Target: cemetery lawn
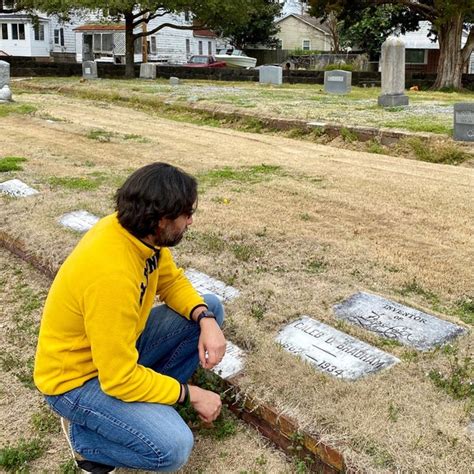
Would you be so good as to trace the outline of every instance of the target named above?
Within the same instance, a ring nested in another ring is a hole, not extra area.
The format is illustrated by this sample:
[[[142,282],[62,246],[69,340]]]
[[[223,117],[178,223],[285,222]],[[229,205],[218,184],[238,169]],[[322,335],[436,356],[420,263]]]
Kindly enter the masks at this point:
[[[0,158],[17,156],[16,166],[0,173],[0,183],[17,177],[41,193],[21,200],[0,195],[0,238],[14,242],[38,262],[55,271],[81,236],[57,225],[63,213],[83,209],[101,217],[113,211],[112,195],[132,170],[152,161],[168,161],[196,175],[200,183],[199,209],[184,242],[173,251],[178,264],[186,268],[194,268],[241,290],[240,297],[227,304],[226,337],[248,352],[245,372],[239,383],[244,391],[295,419],[301,429],[312,433],[344,454],[348,466],[365,471],[468,472],[472,467],[472,434],[469,430],[474,405],[472,353],[474,317],[472,227],[474,170],[329,147],[279,136],[243,132],[163,119],[154,109],[132,108],[95,98],[96,91],[122,94],[115,86],[122,83],[131,97],[153,97],[144,88],[170,88],[161,82],[117,81],[82,82],[62,80],[34,80],[32,84],[55,85],[47,92],[19,92],[14,82],[15,107],[29,105],[30,112],[3,113],[11,106],[0,105]],[[0,393],[2,404],[0,446],[46,438],[48,445],[30,447],[29,452],[41,452],[31,471],[57,470],[68,460],[66,446],[31,385],[31,367],[39,315],[49,282],[29,267],[1,251],[2,309],[2,380],[7,380]],[[350,383],[316,371],[276,345],[274,339],[280,328],[305,314],[397,356],[402,362],[387,370]],[[421,353],[336,320],[331,307],[359,290],[374,293],[430,313],[468,329],[468,334],[437,350]],[[218,453],[209,454],[210,446],[222,446],[214,439],[197,443],[191,468],[205,472],[303,472],[304,466],[289,464],[259,446],[242,460],[234,450],[237,445],[242,457],[257,438],[239,424],[238,433]],[[85,88],[82,97],[58,93],[53,87]],[[275,89],[263,88],[258,93],[273,93]],[[245,90],[253,85],[237,85]]]

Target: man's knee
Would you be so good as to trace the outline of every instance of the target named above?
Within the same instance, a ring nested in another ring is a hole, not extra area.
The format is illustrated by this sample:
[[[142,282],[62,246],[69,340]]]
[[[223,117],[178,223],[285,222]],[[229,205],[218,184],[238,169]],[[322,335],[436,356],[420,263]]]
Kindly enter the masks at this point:
[[[219,298],[214,294],[204,294],[203,297],[207,305],[209,310],[215,315],[219,326],[222,326],[224,319],[224,309],[222,304]]]
[[[192,451],[194,442],[193,435],[190,429],[186,425],[186,428],[181,430],[177,433],[170,434],[167,438],[166,442],[161,444],[160,449],[161,455],[159,461],[158,470],[167,472],[176,471],[183,467],[187,462]]]

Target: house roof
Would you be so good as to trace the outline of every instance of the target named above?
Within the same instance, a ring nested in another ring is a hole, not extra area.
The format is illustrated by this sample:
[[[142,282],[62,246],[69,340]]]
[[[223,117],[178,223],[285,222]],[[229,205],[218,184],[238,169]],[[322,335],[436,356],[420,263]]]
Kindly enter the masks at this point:
[[[291,13],[276,21],[275,23],[280,23],[284,21],[289,17],[293,17],[320,31],[321,31],[325,34],[329,34],[329,30],[326,24],[321,22],[320,19],[318,19],[309,15],[304,15]]]
[[[33,21],[31,15],[22,13],[16,13],[14,14],[0,14],[0,19],[3,20],[20,20],[29,22]],[[49,19],[39,16],[38,15],[38,20],[46,22]]]
[[[74,28],[74,31],[114,31],[118,30],[121,31],[125,30],[125,25],[123,24],[107,24],[109,25],[101,24],[85,24],[87,25],[82,25],[78,27]]]
[[[193,30],[193,36],[205,37],[214,38],[216,37],[216,34],[213,32],[209,30],[205,29],[202,29],[198,30]]]

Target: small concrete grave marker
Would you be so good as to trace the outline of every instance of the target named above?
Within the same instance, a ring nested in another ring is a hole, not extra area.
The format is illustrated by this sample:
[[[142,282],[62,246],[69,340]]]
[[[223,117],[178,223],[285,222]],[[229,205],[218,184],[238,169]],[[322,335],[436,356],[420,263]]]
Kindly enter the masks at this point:
[[[211,370],[224,379],[228,379],[234,377],[242,371],[244,367],[244,360],[245,354],[243,350],[229,341],[227,341],[226,351],[224,356],[220,363]]]
[[[454,104],[454,139],[458,141],[474,141],[474,102],[470,102],[468,103],[458,103]]]
[[[86,232],[94,225],[99,221],[99,217],[96,216],[84,210],[80,210],[78,211],[74,211],[63,215],[59,220],[60,224],[65,227],[69,228],[78,232]]]
[[[324,76],[324,92],[331,94],[341,94],[341,95],[350,93],[351,91],[352,72],[348,71],[340,70],[333,70],[329,71],[325,71]]]
[[[399,362],[397,358],[314,319],[304,315],[298,320],[291,323],[281,330],[276,340],[288,351],[299,356],[308,362],[318,370],[339,378],[354,380],[366,375],[388,368]]]
[[[98,78],[97,67],[97,63],[94,61],[85,61],[82,64],[83,79],[96,79]]]
[[[173,77],[173,76],[169,78],[169,83],[171,86],[175,86],[180,84],[180,79],[176,77]]]
[[[143,79],[156,79],[156,64],[152,63],[142,63],[140,66],[140,78]]]
[[[0,60],[0,103],[5,102],[9,102],[12,100],[12,96],[11,91],[9,86],[10,80],[10,65],[8,62]]]
[[[210,277],[204,273],[198,271],[190,268],[191,269],[186,270],[185,274],[198,293],[202,294],[211,293],[215,294],[220,300],[226,302],[231,300],[238,296],[239,296],[239,291],[231,286],[228,286],[223,282]]]
[[[461,327],[428,314],[381,297],[376,295],[360,292],[334,307],[334,311],[337,318],[346,321],[375,333],[383,337],[396,340],[403,344],[422,351],[431,349],[465,333],[465,329]]]
[[[0,193],[6,194],[15,197],[24,197],[36,194],[38,194],[37,190],[30,187],[19,179],[13,179],[0,183]]]
[[[409,101],[408,97],[404,94],[405,88],[405,45],[402,39],[391,36],[382,44],[381,63],[382,63],[381,72],[381,83],[382,89],[381,94],[378,99],[378,105],[385,107],[403,106],[408,105]]]
[[[259,70],[259,84],[263,84],[282,85],[283,81],[283,68],[279,66],[261,66]]]

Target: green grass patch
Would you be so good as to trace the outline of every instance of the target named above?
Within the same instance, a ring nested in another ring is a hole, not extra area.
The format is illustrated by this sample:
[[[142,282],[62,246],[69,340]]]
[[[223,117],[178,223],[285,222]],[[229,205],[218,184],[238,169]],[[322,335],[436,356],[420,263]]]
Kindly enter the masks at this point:
[[[22,439],[15,445],[8,444],[0,449],[0,467],[4,468],[7,472],[28,472],[28,463],[40,457],[44,454],[47,445],[39,439],[33,439],[29,441]]]
[[[124,136],[123,134],[123,139],[127,141],[135,141],[139,143],[149,143],[150,141],[151,140],[146,137],[144,137],[140,135],[134,134],[125,134]]]
[[[27,115],[32,114],[38,110],[34,105],[24,104],[6,103],[4,104],[0,104],[0,118],[5,117],[11,114],[16,114]]]
[[[61,429],[60,426],[60,422],[58,416],[53,413],[53,411],[46,407],[45,407],[40,411],[32,414],[31,419],[31,423],[34,429],[38,433],[59,433]]]
[[[474,325],[474,298],[470,297],[465,297],[457,301],[456,307],[455,314],[463,321],[467,324]]]
[[[454,145],[450,144],[441,144],[437,145],[429,144],[417,137],[401,140],[402,146],[407,145],[414,153],[417,159],[428,162],[442,164],[448,164],[455,165],[463,162],[471,156],[464,152]]]
[[[71,190],[88,191],[97,189],[102,183],[104,179],[102,175],[101,176],[83,177],[53,177],[49,178],[48,182],[51,186],[56,187],[60,187]]]
[[[357,140],[357,135],[348,129],[344,127],[342,127],[340,131],[340,134],[342,138],[345,142],[351,143]]]
[[[400,290],[400,295],[405,296],[418,295],[422,297],[433,304],[439,304],[439,297],[434,293],[429,290],[424,289],[418,282],[415,277],[413,280],[405,283]]]
[[[115,135],[113,132],[106,131],[101,129],[94,129],[89,131],[86,135],[86,137],[92,140],[96,140],[102,142],[110,142],[112,137]]]
[[[424,117],[420,120],[420,116],[411,116],[381,123],[381,127],[403,129],[415,132],[428,132],[440,134],[451,135],[453,129],[451,125],[440,123],[440,120]]]
[[[328,265],[326,261],[322,259],[316,258],[317,259],[312,259],[306,263],[306,271],[309,273],[318,274],[322,273],[326,270]]]
[[[236,258],[240,261],[245,262],[249,262],[252,257],[256,257],[257,255],[256,251],[254,247],[246,244],[240,243],[235,243],[230,246],[231,250]]]
[[[384,154],[385,152],[384,148],[380,143],[379,141],[373,139],[367,142],[367,152],[377,154]]]
[[[0,172],[19,171],[23,170],[22,165],[21,167],[20,163],[27,161],[26,158],[22,157],[7,156],[7,157],[0,158]]]

